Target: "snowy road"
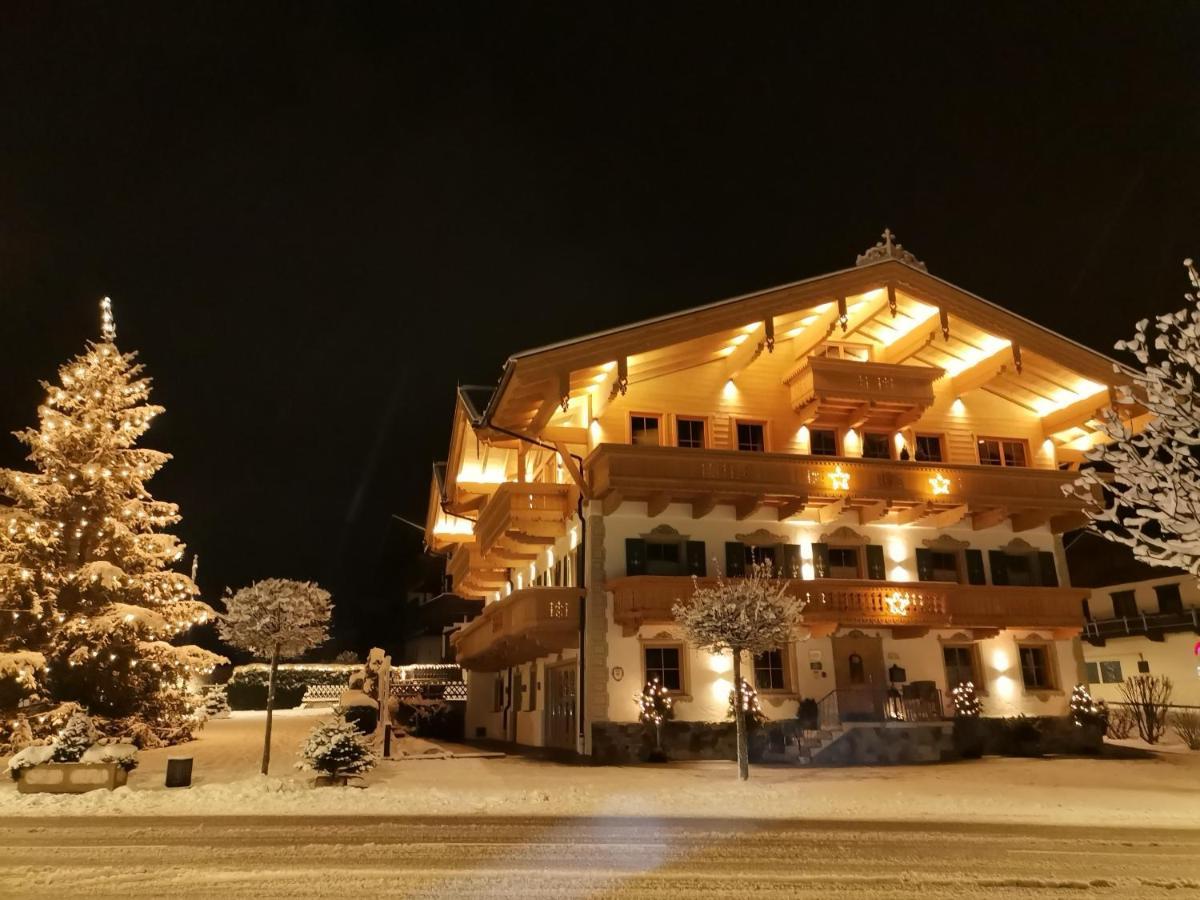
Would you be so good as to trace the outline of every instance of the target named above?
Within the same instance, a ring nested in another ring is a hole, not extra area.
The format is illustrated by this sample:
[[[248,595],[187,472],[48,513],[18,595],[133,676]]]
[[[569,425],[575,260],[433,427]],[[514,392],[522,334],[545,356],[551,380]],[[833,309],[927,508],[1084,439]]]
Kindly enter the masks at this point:
[[[604,897],[696,898],[921,897],[1180,897],[1200,894],[1200,831],[1021,826],[921,825],[837,822],[510,818],[485,820],[250,817],[223,818],[98,818],[9,820],[0,825],[0,897],[202,898],[263,897],[565,898]]]

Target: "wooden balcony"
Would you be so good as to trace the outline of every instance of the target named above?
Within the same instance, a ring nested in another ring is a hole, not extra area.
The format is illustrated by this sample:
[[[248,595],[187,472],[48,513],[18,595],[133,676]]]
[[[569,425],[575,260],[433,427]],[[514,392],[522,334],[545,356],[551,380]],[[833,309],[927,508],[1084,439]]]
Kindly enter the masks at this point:
[[[1056,533],[1083,525],[1081,500],[1063,495],[1062,488],[1076,477],[1073,473],[1049,469],[1015,468],[719,450],[604,444],[596,448],[585,462],[595,499],[602,500],[606,513],[614,511],[625,500],[646,501],[651,518],[671,503],[690,503],[695,519],[708,514],[717,503],[732,504],[741,520],[766,507],[775,509],[780,520],[796,516],[822,522],[832,521],[844,512],[853,512],[859,522],[949,528],[970,515],[973,528],[986,528],[1009,520],[1017,532],[1048,523]]]
[[[1083,628],[1082,601],[1091,593],[1088,589],[1004,586],[982,586],[933,582],[894,582],[823,579],[792,581],[789,592],[805,600],[804,622],[815,635],[829,634],[839,627],[892,627],[899,636],[918,636],[933,628],[961,628],[990,634],[999,629],[1049,629],[1059,636],[1072,636]],[[693,579],[685,576],[627,576],[610,580],[605,587],[614,594],[614,619],[629,636],[644,624],[665,624],[673,621],[672,605],[690,600],[694,589]],[[700,578],[696,582],[705,587],[716,583],[716,578]]]
[[[487,604],[480,615],[450,635],[458,663],[465,668],[478,671],[497,671],[547,655],[578,646],[581,591],[577,588],[549,587],[531,587],[516,591],[499,601]]]
[[[480,513],[475,529],[475,538],[481,560],[486,560],[497,551],[510,551],[506,555],[520,557],[551,545],[565,533],[567,520],[574,511],[571,502],[571,486],[563,484],[525,483],[506,483],[500,485]]]
[[[789,386],[792,406],[806,424],[847,428],[874,427],[895,430],[915,421],[934,401],[933,383],[945,373],[941,368],[866,362],[813,356],[802,361],[784,380]]]

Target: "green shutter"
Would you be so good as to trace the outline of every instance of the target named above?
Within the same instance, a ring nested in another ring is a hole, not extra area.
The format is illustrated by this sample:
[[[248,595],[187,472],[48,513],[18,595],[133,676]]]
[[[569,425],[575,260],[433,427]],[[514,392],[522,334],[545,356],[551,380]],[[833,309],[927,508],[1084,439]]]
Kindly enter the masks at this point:
[[[626,575],[642,575],[646,573],[646,541],[636,538],[627,538],[625,542],[626,548]]]
[[[1008,579],[1007,556],[1002,550],[990,550],[988,555],[993,585],[1008,585],[1009,581]]]
[[[986,577],[982,552],[977,549],[967,549],[965,552],[965,561],[968,583],[972,585],[986,585]]]
[[[688,574],[703,577],[707,574],[706,562],[706,550],[704,541],[687,541],[686,546],[686,561]]]
[[[828,545],[824,543],[812,543],[812,548],[814,572],[816,578],[828,578],[830,569],[829,550]]]
[[[746,554],[745,545],[740,542],[726,542],[725,547],[725,575],[730,577],[741,576],[745,575],[745,560]]]
[[[800,544],[785,544],[783,548],[782,576],[785,578],[793,578],[797,579],[802,577],[802,561]]]
[[[918,575],[918,581],[933,581],[932,551],[927,548],[919,548],[915,550],[916,556]]]
[[[866,551],[866,559],[867,577],[872,580],[886,580],[886,570],[884,554],[884,549],[882,545],[867,545],[865,549]]]
[[[1038,583],[1043,586],[1052,587],[1058,587],[1058,580],[1056,570],[1054,553],[1043,551],[1037,554],[1037,559],[1040,577]]]

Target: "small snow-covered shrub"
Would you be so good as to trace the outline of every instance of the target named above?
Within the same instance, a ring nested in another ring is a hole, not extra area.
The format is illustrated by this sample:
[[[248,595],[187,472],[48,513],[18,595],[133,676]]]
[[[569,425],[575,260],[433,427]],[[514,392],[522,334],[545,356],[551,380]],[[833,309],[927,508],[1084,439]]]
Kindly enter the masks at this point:
[[[430,736],[437,730],[437,726],[446,715],[449,708],[448,704],[441,700],[413,697],[403,699],[402,704],[405,711],[406,727],[412,734],[420,736]]]
[[[376,757],[364,739],[353,725],[339,718],[318,723],[301,747],[301,755],[307,768],[326,775],[355,775],[364,773],[376,766]]]
[[[136,757],[137,749],[133,744],[99,736],[86,714],[76,711],[53,740],[41,742],[28,747],[13,756],[8,762],[8,772],[15,781],[22,770],[46,763],[115,763],[127,772],[132,771],[138,764]]]
[[[114,763],[127,772],[131,771],[137,767],[138,761],[136,757],[137,749],[133,744],[118,742],[106,743],[102,742],[86,750],[79,761],[85,763]]]
[[[229,718],[231,710],[225,685],[212,685],[207,690],[204,696],[203,708],[208,719]]]
[[[1106,733],[1107,737],[1114,739],[1127,739],[1134,730],[1135,722],[1132,710],[1126,706],[1114,706],[1108,710],[1108,715]]]
[[[1186,745],[1190,750],[1200,750],[1200,713],[1192,711],[1185,712],[1175,712],[1170,715],[1169,720],[1171,726],[1177,735]]]
[[[63,728],[54,739],[51,762],[78,762],[84,754],[100,738],[89,716],[82,712],[74,712]]]
[[[1080,683],[1074,687],[1070,700],[1070,712],[1075,725],[1081,727],[1089,726],[1104,727],[1107,719],[1107,709],[1103,701],[1096,701],[1092,696],[1086,685]]]
[[[50,762],[54,752],[54,747],[50,745],[33,745],[13,755],[8,762],[8,771],[11,777],[15,782],[20,776],[20,772],[24,769]]]

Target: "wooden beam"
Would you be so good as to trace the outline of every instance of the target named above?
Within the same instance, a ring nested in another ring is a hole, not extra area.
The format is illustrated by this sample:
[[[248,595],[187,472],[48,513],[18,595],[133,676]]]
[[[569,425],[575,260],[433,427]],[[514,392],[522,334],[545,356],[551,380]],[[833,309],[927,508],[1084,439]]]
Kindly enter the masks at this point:
[[[1040,417],[1043,437],[1051,437],[1054,433],[1062,431],[1074,426],[1083,426],[1088,420],[1101,418],[1103,410],[1109,406],[1108,393],[1101,392],[1076,401],[1063,408]]]
[[[823,524],[831,522],[835,520],[841,515],[845,508],[846,502],[845,498],[840,498],[832,502],[816,509],[816,519],[819,523]]]
[[[949,380],[949,392],[957,398],[968,392],[984,386],[1007,371],[1009,366],[1006,361],[1007,347],[1001,347],[992,353],[978,360],[960,371]]]
[[[999,636],[1001,628],[970,628],[973,641],[980,641],[989,640]]]
[[[907,525],[917,521],[925,516],[928,511],[928,504],[924,503],[920,503],[908,508],[895,508],[895,523],[901,525]]]
[[[1011,525],[1013,532],[1020,532],[1039,527],[1049,521],[1051,515],[1049,511],[1037,509],[1032,509],[1016,513],[1010,516]]]
[[[541,434],[554,415],[561,410],[563,399],[570,397],[570,371],[563,371],[548,379],[540,404],[529,426],[531,432],[535,435]]]
[[[692,519],[701,519],[711,513],[717,504],[717,499],[714,495],[708,494],[700,497],[692,501]]]
[[[557,443],[586,445],[588,441],[588,432],[586,428],[561,426],[547,426],[540,435],[543,440],[552,443]]]
[[[890,505],[888,501],[873,501],[869,505],[858,507],[857,511],[860,525],[865,525],[880,519],[887,514]]]
[[[852,429],[858,429],[863,426],[870,416],[874,406],[873,402],[869,401],[861,404],[851,411],[847,419],[847,428]]]
[[[739,497],[734,503],[736,520],[741,521],[753,515],[762,505],[764,498],[760,495]]]
[[[665,492],[656,492],[648,497],[646,503],[648,518],[655,518],[664,512],[671,502],[670,495]]]
[[[930,627],[912,626],[891,626],[891,636],[895,639],[899,640],[921,638],[926,636],[930,632]]]
[[[831,636],[839,628],[839,623],[835,621],[829,622],[814,621],[814,622],[805,621],[803,628],[808,630],[810,639],[822,638]]]
[[[940,528],[945,528],[950,527],[958,523],[966,516],[969,508],[965,505],[960,505],[943,510],[934,513],[928,517],[931,527]]]
[[[1051,532],[1055,534],[1059,534],[1087,526],[1089,519],[1083,512],[1077,512],[1075,513],[1067,513],[1051,517],[1049,522]]]
[[[807,425],[815,421],[819,414],[821,405],[820,399],[814,398],[795,410],[797,417],[802,425]]]
[[[575,460],[567,448],[566,444],[561,441],[555,441],[555,447],[564,467],[582,494],[584,499],[588,499],[590,495],[589,489],[580,469]]]
[[[614,490],[602,499],[602,514],[606,516],[612,514],[622,505],[624,498],[620,491]]]
[[[783,521],[803,511],[807,500],[799,498],[794,498],[786,501],[778,508],[778,520]]]
[[[927,328],[926,323],[922,323],[911,331],[883,349],[877,357],[877,361],[896,364],[901,363],[934,342],[936,331]]]
[[[764,352],[766,345],[765,335],[759,330],[763,327],[760,322],[753,331],[745,334],[745,339],[725,359],[723,370],[723,376],[725,380],[733,380],[754,362]]]
[[[984,510],[976,512],[972,512],[971,518],[973,530],[982,530],[994,527],[1002,523],[1008,518],[1009,512],[1006,507],[998,507],[990,509]]]

